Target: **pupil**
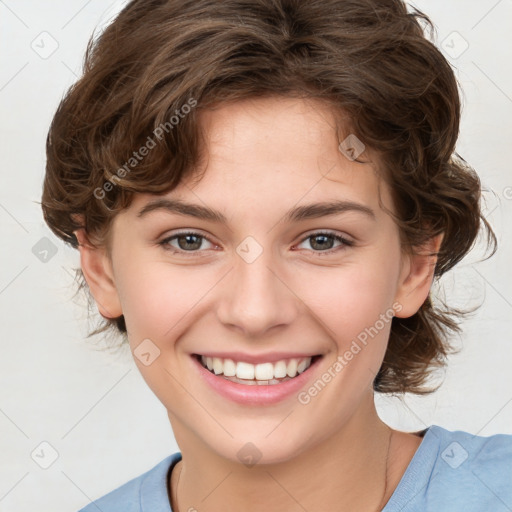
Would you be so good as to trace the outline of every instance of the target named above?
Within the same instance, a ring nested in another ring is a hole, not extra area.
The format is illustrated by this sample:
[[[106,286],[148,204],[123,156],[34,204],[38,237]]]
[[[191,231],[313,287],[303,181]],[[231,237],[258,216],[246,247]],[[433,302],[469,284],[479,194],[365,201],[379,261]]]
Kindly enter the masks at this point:
[[[195,235],[184,235],[180,237],[179,236],[178,241],[179,245],[181,249],[185,250],[190,249],[196,249],[200,248],[201,244],[201,238]],[[182,243],[183,240],[185,240],[185,243]]]

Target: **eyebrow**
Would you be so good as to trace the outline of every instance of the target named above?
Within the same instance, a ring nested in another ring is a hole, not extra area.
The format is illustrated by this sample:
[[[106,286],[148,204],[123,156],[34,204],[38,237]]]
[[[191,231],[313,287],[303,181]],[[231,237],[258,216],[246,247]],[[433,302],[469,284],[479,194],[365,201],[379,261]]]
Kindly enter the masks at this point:
[[[367,206],[356,202],[338,200],[333,201],[308,204],[293,208],[284,215],[285,222],[291,222],[317,218],[345,213],[351,211],[359,212],[375,220],[376,218],[375,212]],[[158,211],[164,211],[176,214],[194,217],[199,219],[222,223],[227,223],[227,218],[220,212],[205,206],[188,203],[175,199],[158,199],[148,203],[138,212],[137,217],[140,218],[151,212]]]

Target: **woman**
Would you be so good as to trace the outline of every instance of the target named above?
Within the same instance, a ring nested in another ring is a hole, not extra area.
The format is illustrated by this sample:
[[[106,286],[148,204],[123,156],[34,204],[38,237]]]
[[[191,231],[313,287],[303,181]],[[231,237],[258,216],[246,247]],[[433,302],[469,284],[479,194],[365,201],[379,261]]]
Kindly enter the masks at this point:
[[[305,510],[311,511],[490,510],[512,505],[511,482],[512,436],[498,435],[486,438],[433,426],[418,433],[393,430],[377,416],[373,393],[429,393],[428,377],[450,351],[449,335],[457,330],[455,310],[440,310],[430,297],[431,283],[465,257],[481,228],[486,229],[490,246],[496,238],[480,211],[480,181],[474,172],[454,152],[461,113],[457,85],[449,63],[423,33],[424,14],[408,11],[401,1],[135,1],[131,2],[88,50],[85,72],[60,105],[50,129],[43,206],[46,221],[58,236],[80,250],[83,277],[106,323],[97,333],[112,327],[124,336],[148,385],[166,408],[180,450],[151,470],[84,508],[88,510],[158,511]]]

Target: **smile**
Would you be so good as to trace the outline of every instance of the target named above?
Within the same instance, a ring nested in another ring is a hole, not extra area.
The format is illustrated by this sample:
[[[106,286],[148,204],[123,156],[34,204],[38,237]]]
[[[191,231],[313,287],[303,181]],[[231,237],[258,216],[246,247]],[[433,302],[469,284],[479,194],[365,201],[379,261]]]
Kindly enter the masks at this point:
[[[198,373],[201,382],[217,395],[243,406],[259,407],[274,405],[286,400],[293,400],[301,390],[310,385],[319,372],[319,368],[325,354],[312,355],[308,354],[295,354],[277,353],[254,355],[240,353],[220,354],[196,354],[191,354],[194,367]]]
[[[253,364],[243,361],[236,361],[232,359],[226,358],[203,356],[197,356],[197,357],[202,366],[213,374],[222,377],[227,380],[240,384],[249,385],[274,385],[282,383],[295,378],[307,370],[311,365],[319,356],[283,359],[273,362],[265,362],[257,364]]]

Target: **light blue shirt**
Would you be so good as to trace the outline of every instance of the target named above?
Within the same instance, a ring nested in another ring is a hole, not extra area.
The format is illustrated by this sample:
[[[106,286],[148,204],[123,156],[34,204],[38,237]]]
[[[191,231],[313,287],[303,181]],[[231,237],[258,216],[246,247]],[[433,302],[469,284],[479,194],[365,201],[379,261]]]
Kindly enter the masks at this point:
[[[439,426],[433,425],[426,430],[422,441],[393,494],[382,512],[512,512],[512,435],[499,434],[487,437],[477,436],[461,431],[449,431]],[[167,491],[168,476],[177,462],[181,460],[181,452],[167,457],[152,469],[137,477],[83,508],[78,512],[172,512]]]

